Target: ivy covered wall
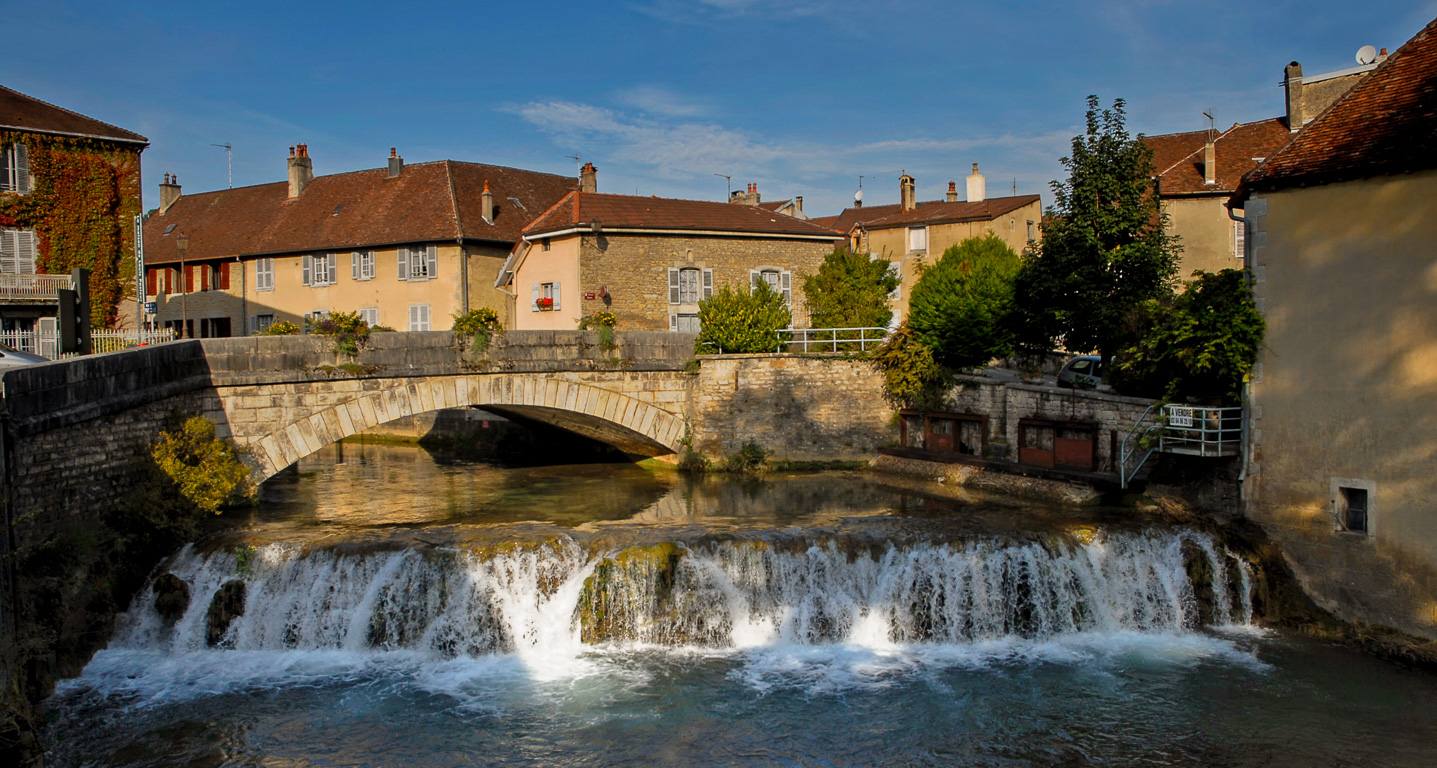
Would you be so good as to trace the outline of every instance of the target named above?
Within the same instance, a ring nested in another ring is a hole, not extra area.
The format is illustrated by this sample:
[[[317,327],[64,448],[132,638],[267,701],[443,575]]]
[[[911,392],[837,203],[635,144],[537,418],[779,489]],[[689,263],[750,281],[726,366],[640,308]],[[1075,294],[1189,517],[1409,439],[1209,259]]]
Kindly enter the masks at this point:
[[[121,302],[134,299],[134,238],[133,217],[141,212],[139,149],[128,145],[89,139],[0,130],[0,148],[18,142],[27,146],[33,183],[29,195],[0,194],[0,226],[34,229],[38,237],[37,272],[65,275],[78,266],[90,269],[91,322],[96,328],[113,328],[133,321],[133,311],[126,311]]]

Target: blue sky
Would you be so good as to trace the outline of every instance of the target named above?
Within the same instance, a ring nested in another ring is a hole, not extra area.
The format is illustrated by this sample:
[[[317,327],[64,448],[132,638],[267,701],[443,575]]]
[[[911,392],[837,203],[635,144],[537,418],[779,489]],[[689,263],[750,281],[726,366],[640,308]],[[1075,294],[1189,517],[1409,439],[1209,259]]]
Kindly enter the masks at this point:
[[[225,152],[211,143],[233,143],[235,186],[282,180],[288,145],[308,142],[317,175],[381,166],[392,145],[411,163],[449,158],[574,174],[574,153],[599,165],[600,191],[720,200],[730,174],[734,189],[756,181],[766,200],[804,194],[809,215],[835,214],[850,201],[862,174],[866,203],[897,202],[897,171],[916,175],[920,199],[936,199],[976,161],[988,177],[989,194],[1046,192],[1073,135],[1080,130],[1086,95],[1127,99],[1130,130],[1152,134],[1204,128],[1203,110],[1214,110],[1219,128],[1282,113],[1281,68],[1296,59],[1309,74],[1348,68],[1362,44],[1395,49],[1437,15],[1437,2],[1045,2],[975,3],[916,0],[636,0],[632,2],[302,3],[83,3],[32,0],[0,4],[10,34],[0,56],[0,84],[144,134],[152,141],[144,156],[146,208],[156,205],[159,176],[176,172],[188,193],[226,185]]]

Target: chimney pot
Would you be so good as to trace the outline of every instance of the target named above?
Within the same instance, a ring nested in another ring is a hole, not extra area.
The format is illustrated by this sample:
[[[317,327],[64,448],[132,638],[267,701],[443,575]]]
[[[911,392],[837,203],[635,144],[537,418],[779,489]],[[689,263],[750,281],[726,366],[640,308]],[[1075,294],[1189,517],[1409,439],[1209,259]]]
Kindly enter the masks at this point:
[[[314,178],[312,163],[307,154],[307,145],[302,143],[296,145],[288,161],[288,168],[289,198],[293,199],[299,197]]]
[[[950,180],[945,198],[946,202],[957,202],[958,198],[957,197],[956,182]]]
[[[580,171],[579,188],[579,192],[593,193],[597,193],[597,170],[592,162],[586,162]]]
[[[914,210],[916,207],[916,180],[904,171],[900,178],[900,196],[901,210],[905,212]]]
[[[159,211],[162,215],[176,202],[181,198],[181,188],[178,182],[177,175],[166,173],[164,175],[164,181],[160,186],[160,202]]]
[[[390,157],[396,157],[397,155],[397,150],[395,147],[391,147],[391,153]]]
[[[1382,47],[1380,51],[1379,55],[1384,57],[1388,55],[1388,50],[1386,47]]]
[[[397,178],[402,174],[403,164],[403,159],[397,155],[396,148],[391,147],[391,154],[388,160],[388,178]]]
[[[1297,132],[1306,121],[1305,107],[1303,97],[1303,78],[1301,65],[1294,60],[1284,70],[1284,82],[1286,94],[1287,121],[1290,132]]]
[[[493,195],[490,189],[489,182],[486,178],[481,196],[481,215],[486,223],[492,224],[494,220],[495,214]]]

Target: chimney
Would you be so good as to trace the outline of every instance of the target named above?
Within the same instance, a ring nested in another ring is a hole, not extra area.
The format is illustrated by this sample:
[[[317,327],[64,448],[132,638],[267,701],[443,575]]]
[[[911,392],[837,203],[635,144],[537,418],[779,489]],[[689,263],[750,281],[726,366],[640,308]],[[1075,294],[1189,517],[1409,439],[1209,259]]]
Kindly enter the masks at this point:
[[[749,183],[744,191],[740,192],[731,192],[730,203],[734,204],[749,205],[758,205],[760,201],[760,196],[758,192],[756,183]]]
[[[403,161],[402,157],[397,156],[396,148],[391,147],[391,153],[388,162],[388,178],[397,178],[401,175],[403,166]]]
[[[958,200],[956,188],[956,182],[950,180],[948,190],[945,197],[945,201],[950,203],[957,202]]]
[[[580,171],[579,188],[579,192],[597,193],[597,170],[592,162],[586,162]]]
[[[1205,143],[1204,156],[1204,181],[1205,185],[1213,185],[1217,184],[1216,175],[1215,142],[1210,140]]]
[[[795,196],[794,201],[795,208],[797,213],[801,215],[804,213],[803,208],[803,204],[804,200],[803,196]]]
[[[481,214],[486,223],[493,224],[495,214],[493,196],[487,179],[485,179],[484,186],[481,197]]]
[[[1287,122],[1290,132],[1297,132],[1305,122],[1305,116],[1303,108],[1303,80],[1301,64],[1293,60],[1285,69],[1285,78],[1284,83],[1286,91]]]
[[[900,176],[900,192],[901,210],[905,212],[914,210],[916,207],[916,180],[905,172]]]
[[[978,163],[972,163],[972,173],[968,176],[966,182],[967,202],[982,202],[986,200],[986,178],[978,170]]]
[[[160,200],[159,213],[163,214],[179,200],[181,196],[181,186],[179,185],[177,175],[173,176],[169,173],[165,173],[163,182],[159,185],[160,193]]]
[[[300,196],[314,177],[312,169],[312,163],[308,155],[306,144],[299,144],[290,148],[290,155],[288,165],[289,198],[294,199]]]

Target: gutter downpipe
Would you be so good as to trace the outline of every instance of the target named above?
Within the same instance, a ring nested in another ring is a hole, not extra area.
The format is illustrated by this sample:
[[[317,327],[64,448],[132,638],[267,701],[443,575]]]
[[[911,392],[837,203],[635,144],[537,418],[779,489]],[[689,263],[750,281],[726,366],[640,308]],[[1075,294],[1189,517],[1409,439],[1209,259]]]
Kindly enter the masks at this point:
[[[241,336],[245,337],[250,336],[247,307],[247,284],[244,264],[238,253],[234,258],[239,270],[241,287],[241,315],[240,319],[241,327]]]
[[[460,250],[460,260],[462,275],[461,285],[462,287],[462,310],[466,315],[470,310],[470,280],[467,248],[464,244],[462,238],[456,238],[456,243]]]
[[[1242,458],[1238,480],[1242,501],[1247,502],[1249,495],[1246,486],[1247,470],[1251,457],[1250,434],[1250,396],[1251,372],[1244,375],[1242,396],[1241,429],[1241,444]],[[1231,204],[1233,200],[1224,205],[1229,218],[1244,227],[1243,243],[1244,247],[1244,271],[1251,281],[1253,276],[1251,260],[1252,247],[1247,217],[1237,215]]]

